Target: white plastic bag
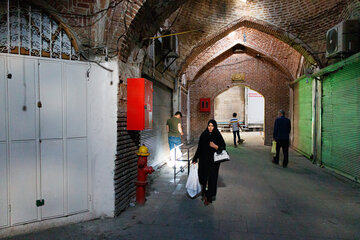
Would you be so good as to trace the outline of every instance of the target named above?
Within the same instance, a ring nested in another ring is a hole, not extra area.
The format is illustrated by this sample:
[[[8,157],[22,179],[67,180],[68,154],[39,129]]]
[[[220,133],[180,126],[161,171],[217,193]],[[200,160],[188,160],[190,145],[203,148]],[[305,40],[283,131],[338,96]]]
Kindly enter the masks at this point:
[[[201,191],[201,186],[199,182],[198,175],[198,165],[196,164],[192,164],[190,167],[190,172],[186,183],[186,187],[188,195],[192,198],[199,194]]]

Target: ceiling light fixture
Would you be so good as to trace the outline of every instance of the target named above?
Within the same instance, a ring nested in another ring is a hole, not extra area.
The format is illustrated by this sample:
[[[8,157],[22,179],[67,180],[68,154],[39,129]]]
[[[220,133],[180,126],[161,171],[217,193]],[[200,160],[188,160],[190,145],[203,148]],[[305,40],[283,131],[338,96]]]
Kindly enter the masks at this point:
[[[241,2],[246,3],[248,1],[246,0],[241,0]]]

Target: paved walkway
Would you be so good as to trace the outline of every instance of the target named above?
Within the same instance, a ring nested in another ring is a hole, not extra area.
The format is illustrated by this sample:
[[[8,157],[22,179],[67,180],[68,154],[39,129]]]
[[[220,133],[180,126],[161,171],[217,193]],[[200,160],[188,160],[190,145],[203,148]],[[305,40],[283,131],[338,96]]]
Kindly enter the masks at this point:
[[[172,170],[165,166],[156,174],[152,178],[146,205],[131,207],[118,218],[97,220],[66,226],[28,235],[12,238],[21,240],[38,239],[115,239],[119,240],[136,239],[207,239],[225,240],[236,239],[289,239],[293,240],[302,239],[360,239],[360,185],[353,183],[326,170],[313,165],[307,159],[290,150],[290,160],[287,170],[270,162],[270,148],[262,145],[261,136],[257,133],[247,133],[242,135],[246,142],[236,149],[231,146],[231,134],[224,134],[229,145],[228,150],[232,158],[230,162],[222,164],[220,169],[217,200],[208,206],[204,206],[199,198],[192,200],[185,196],[185,189],[186,173],[177,178],[177,184],[173,183]]]

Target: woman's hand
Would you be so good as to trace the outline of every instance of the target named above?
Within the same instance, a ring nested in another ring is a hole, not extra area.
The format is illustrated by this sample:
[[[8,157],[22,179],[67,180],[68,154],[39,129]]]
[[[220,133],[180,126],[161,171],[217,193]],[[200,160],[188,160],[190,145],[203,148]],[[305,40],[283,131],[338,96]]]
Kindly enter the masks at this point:
[[[216,150],[218,150],[218,146],[213,142],[211,140],[209,146],[215,149]]]

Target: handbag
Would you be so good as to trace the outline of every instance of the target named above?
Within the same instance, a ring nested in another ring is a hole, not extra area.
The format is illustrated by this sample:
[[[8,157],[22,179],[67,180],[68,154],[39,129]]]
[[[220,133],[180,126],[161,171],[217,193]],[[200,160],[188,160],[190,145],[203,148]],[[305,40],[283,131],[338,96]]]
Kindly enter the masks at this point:
[[[214,154],[214,162],[217,163],[228,161],[230,160],[229,154],[228,154],[226,150],[222,150],[222,151],[219,155],[216,151]]]
[[[198,175],[198,168],[197,164],[192,164],[190,167],[190,172],[186,183],[186,187],[188,195],[192,198],[196,197],[201,191],[201,186],[199,182]]]

